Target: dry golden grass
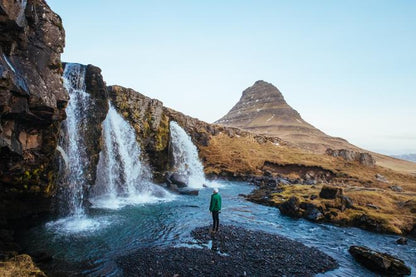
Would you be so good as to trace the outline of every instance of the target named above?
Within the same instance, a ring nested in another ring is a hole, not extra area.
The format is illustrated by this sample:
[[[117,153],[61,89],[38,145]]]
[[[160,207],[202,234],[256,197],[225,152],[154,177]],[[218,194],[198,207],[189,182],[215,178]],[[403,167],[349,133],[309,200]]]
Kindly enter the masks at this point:
[[[226,171],[234,173],[247,174],[262,174],[261,169],[266,161],[284,165],[294,165],[317,166],[333,172],[341,180],[343,176],[348,179],[350,184],[356,181],[357,185],[387,189],[393,185],[401,186],[405,191],[416,192],[416,176],[397,172],[380,166],[370,167],[361,166],[358,162],[347,162],[340,158],[336,158],[322,154],[315,154],[303,151],[299,149],[286,146],[276,145],[270,142],[262,143],[258,143],[253,136],[241,137],[236,136],[232,138],[224,134],[220,134],[211,138],[208,146],[201,148],[200,156],[205,160],[206,173],[219,173],[219,171]],[[385,183],[376,180],[375,176],[377,173],[386,177],[389,182]]]

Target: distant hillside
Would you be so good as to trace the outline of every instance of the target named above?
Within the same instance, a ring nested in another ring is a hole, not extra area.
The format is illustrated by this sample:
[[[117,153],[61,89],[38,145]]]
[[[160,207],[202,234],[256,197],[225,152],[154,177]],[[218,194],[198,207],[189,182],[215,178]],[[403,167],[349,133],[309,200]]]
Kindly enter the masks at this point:
[[[416,162],[416,154],[406,154],[402,155],[392,155],[392,157],[400,159],[409,161],[414,162]]]

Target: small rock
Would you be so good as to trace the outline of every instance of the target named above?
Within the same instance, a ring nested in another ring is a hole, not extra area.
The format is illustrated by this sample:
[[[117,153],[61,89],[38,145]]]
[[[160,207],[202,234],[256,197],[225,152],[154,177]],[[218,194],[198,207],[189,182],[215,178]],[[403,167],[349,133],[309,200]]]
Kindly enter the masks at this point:
[[[398,192],[402,192],[403,190],[401,186],[393,185],[395,186],[389,186],[389,188],[393,191]]]
[[[316,195],[311,195],[310,198],[312,200],[316,199],[319,197]]]
[[[305,180],[303,184],[306,185],[316,185],[317,181],[312,179],[308,179],[306,180]]]
[[[343,211],[347,208],[353,208],[353,202],[350,197],[343,195],[341,197],[340,195],[341,203],[341,210]]]
[[[389,183],[389,181],[382,175],[378,173],[375,175],[376,180],[380,182],[387,183]]]
[[[369,203],[367,203],[366,206],[373,209],[377,210],[380,209],[379,207],[373,204]]]
[[[407,245],[407,238],[403,237],[401,237],[395,242],[398,244],[403,245]]]

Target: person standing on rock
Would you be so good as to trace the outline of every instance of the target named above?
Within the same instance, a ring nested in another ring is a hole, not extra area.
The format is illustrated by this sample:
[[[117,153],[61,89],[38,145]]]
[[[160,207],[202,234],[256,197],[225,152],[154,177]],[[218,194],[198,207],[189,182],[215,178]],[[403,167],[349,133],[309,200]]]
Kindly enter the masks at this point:
[[[218,231],[219,223],[219,214],[221,210],[221,206],[222,202],[221,195],[217,192],[219,191],[218,188],[214,188],[213,190],[213,194],[211,196],[210,206],[209,209],[212,214],[213,221],[213,225],[212,232],[214,232],[214,233]]]

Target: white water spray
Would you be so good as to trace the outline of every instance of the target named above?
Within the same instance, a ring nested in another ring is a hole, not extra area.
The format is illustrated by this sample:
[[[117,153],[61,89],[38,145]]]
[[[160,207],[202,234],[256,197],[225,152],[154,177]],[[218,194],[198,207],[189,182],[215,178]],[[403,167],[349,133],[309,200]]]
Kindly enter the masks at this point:
[[[92,193],[93,197],[92,200],[94,207],[115,209],[131,204],[146,203],[169,199],[172,196],[162,188],[156,185],[151,182],[152,177],[150,169],[146,165],[141,159],[141,151],[136,140],[135,130],[118,113],[111,104],[106,118],[103,123],[103,137],[104,141],[103,148],[101,152],[97,169],[97,179]]]
[[[203,170],[203,167],[199,159],[197,147],[193,143],[190,136],[187,134],[183,128],[179,126],[177,122],[171,121],[170,124],[170,131],[172,152],[174,161],[174,171],[181,175],[187,176],[188,180],[188,187],[197,188],[202,188],[206,181]]]

